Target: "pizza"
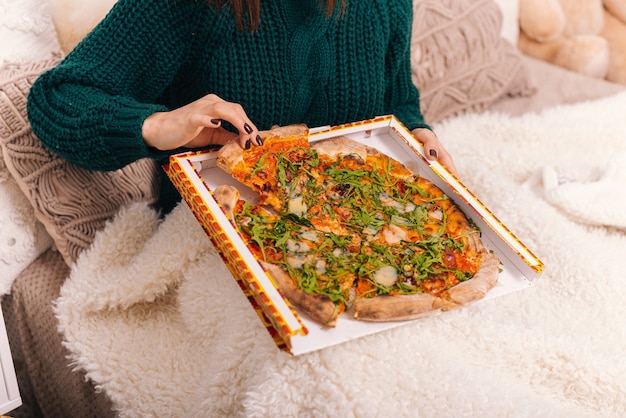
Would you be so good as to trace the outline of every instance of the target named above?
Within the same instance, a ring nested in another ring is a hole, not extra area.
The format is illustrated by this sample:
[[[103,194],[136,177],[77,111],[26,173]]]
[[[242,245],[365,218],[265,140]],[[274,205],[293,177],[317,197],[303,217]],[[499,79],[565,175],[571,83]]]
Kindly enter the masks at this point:
[[[500,265],[498,258],[483,246],[479,230],[449,197],[430,181],[412,172],[402,164],[373,148],[343,136],[308,143],[308,128],[304,125],[292,125],[261,132],[264,145],[244,150],[235,142],[228,143],[218,151],[216,164],[240,183],[254,190],[259,199],[254,201],[241,199],[239,188],[228,185],[217,187],[212,193],[253,254],[288,301],[315,321],[325,326],[334,326],[341,312],[350,312],[356,319],[366,321],[400,321],[414,319],[459,307],[483,298],[497,282]]]

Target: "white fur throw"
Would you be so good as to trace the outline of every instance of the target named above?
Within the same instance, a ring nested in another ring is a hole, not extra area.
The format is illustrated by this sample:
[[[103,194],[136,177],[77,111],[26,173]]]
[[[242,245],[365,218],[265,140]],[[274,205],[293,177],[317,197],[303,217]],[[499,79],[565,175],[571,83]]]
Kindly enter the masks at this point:
[[[541,174],[541,181],[537,184],[542,186],[545,199],[579,221],[593,225],[612,225],[626,231],[626,152],[621,152],[612,156],[600,178],[592,180],[580,181],[559,175],[553,167],[547,165]]]
[[[626,328],[623,323],[626,316],[626,233],[615,226],[592,224],[545,197],[546,184],[534,180],[549,167],[566,179],[592,184],[610,170],[612,157],[626,150],[624,110],[626,106],[626,92],[594,102],[565,106],[517,118],[494,114],[466,115],[435,126],[439,135],[453,153],[462,178],[486,205],[547,264],[544,273],[531,288],[296,358],[277,349],[188,209],[182,204],[162,222],[149,208],[138,204],[123,210],[76,263],[56,305],[60,324],[77,369],[82,368],[112,399],[121,416],[373,417],[458,416],[493,417],[617,417],[626,414]],[[619,193],[595,195],[596,207],[612,208],[624,203],[624,178],[618,175]],[[610,224],[610,215],[599,222]]]

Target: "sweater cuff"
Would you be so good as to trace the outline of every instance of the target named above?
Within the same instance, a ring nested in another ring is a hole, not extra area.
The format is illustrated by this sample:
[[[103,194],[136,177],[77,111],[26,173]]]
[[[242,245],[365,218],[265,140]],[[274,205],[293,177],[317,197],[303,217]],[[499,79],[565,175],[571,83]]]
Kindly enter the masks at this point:
[[[155,113],[169,111],[167,107],[161,105],[143,104],[129,105],[126,102],[125,106],[118,107],[107,124],[107,130],[108,134],[107,143],[110,147],[110,151],[118,160],[120,166],[125,166],[141,158],[149,158],[159,160],[165,160],[172,151],[161,151],[151,147],[148,147],[143,139],[142,132],[143,124],[146,118]]]

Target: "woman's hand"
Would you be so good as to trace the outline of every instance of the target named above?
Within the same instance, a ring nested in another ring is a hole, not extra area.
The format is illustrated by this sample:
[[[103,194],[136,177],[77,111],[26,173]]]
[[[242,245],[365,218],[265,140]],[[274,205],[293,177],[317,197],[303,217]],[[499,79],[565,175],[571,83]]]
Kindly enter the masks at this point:
[[[450,171],[458,177],[458,173],[451,156],[441,143],[434,133],[430,130],[425,128],[417,128],[411,132],[423,143],[425,153],[428,159],[432,160],[436,160],[446,167]]]
[[[168,112],[158,112],[151,115],[145,120],[142,129],[143,138],[147,145],[162,150],[171,150],[181,147],[195,148],[210,145],[222,145],[238,135],[228,131],[221,126],[223,120],[233,125],[239,132],[239,142],[242,148],[248,148],[252,145],[262,145],[262,140],[256,127],[247,116],[242,106],[236,103],[228,102],[213,94],[209,94],[187,105]]]

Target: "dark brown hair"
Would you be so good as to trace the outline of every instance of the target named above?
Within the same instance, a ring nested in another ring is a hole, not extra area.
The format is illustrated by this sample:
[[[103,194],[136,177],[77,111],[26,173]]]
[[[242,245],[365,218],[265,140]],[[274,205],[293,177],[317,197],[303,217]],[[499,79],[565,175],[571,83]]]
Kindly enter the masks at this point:
[[[263,0],[207,0],[209,4],[217,10],[221,10],[226,5],[230,5],[239,29],[243,29],[245,28],[251,31],[255,31],[259,28],[260,20],[260,2]],[[329,18],[339,3],[341,12],[344,12],[346,0],[319,0],[321,6],[325,8],[326,14]],[[246,14],[247,16],[247,22],[244,21]],[[280,0],[271,0],[274,1],[282,1]]]

